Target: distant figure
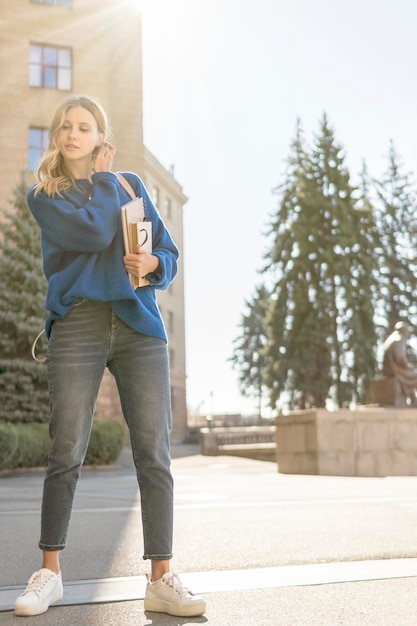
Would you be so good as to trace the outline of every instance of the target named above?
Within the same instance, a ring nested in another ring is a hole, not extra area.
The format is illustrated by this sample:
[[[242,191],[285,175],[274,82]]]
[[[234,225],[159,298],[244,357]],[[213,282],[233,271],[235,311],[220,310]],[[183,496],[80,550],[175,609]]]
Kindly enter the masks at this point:
[[[410,333],[410,329],[406,322],[399,322],[394,326],[395,330],[387,339],[384,344],[383,374],[387,377],[394,378],[394,405],[403,407],[408,406],[417,406],[417,399],[416,395],[417,385],[417,371],[412,364],[409,363],[407,357],[407,347],[406,343]]]

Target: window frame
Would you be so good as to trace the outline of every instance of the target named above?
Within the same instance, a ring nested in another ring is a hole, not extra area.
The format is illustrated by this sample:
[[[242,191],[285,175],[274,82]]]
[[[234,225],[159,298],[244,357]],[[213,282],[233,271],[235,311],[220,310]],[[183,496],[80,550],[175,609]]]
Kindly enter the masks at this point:
[[[172,218],[172,202],[170,197],[166,196],[165,195],[164,202],[164,216],[167,220],[171,220]]]
[[[49,141],[48,128],[44,127],[36,126],[30,126],[28,129],[27,154],[27,171],[31,172],[35,171],[41,158],[48,146]],[[33,137],[33,133],[40,133],[40,141],[38,142],[31,143],[31,133]],[[36,162],[32,168],[32,161],[35,159],[34,153],[37,153]]]
[[[157,185],[153,185],[151,194],[151,198],[153,203],[155,207],[159,210],[160,196],[160,190],[158,186]]]
[[[72,8],[73,5],[72,0],[31,0],[31,2],[35,4],[39,4],[45,6],[51,6],[59,8]]]
[[[52,89],[63,91],[72,91],[73,83],[73,51],[71,47],[63,46],[58,46],[51,44],[29,42],[29,49],[28,74],[28,81],[29,87],[37,88]]]

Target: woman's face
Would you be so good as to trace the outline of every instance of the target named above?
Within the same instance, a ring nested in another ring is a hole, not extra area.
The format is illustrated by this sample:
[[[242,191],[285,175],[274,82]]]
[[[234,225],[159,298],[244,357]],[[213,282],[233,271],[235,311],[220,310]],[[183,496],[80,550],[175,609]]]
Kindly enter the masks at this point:
[[[76,163],[80,165],[84,162],[89,166],[91,162],[91,156],[96,147],[102,143],[103,139],[102,134],[99,133],[96,121],[93,115],[86,109],[80,106],[75,106],[68,109],[66,113],[62,124],[58,132],[58,142],[60,151],[66,163],[75,165]]]

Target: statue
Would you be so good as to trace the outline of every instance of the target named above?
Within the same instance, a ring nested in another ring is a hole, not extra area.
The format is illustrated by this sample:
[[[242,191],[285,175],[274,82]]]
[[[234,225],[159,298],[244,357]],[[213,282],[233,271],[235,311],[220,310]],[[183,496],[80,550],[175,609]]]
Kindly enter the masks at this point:
[[[410,329],[406,322],[398,322],[394,327],[394,331],[387,339],[384,344],[383,372],[384,376],[394,379],[394,405],[400,407],[405,407],[410,406],[417,407],[417,399],[416,395],[417,385],[417,371],[407,358],[407,340],[410,334]]]

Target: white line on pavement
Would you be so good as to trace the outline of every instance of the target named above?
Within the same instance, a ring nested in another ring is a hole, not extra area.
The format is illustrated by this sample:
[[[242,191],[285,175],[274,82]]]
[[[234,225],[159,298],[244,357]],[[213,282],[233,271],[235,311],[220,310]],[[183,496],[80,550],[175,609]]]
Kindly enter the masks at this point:
[[[294,587],[412,577],[417,577],[417,558],[406,558],[402,559],[390,559],[281,566],[255,569],[231,570],[180,573],[183,582],[196,593],[228,592],[253,589]],[[65,597],[57,605],[73,605],[143,600],[146,583],[145,576],[85,580],[74,582],[64,582]],[[0,586],[0,612],[12,610],[16,596],[23,590],[24,585]]]

